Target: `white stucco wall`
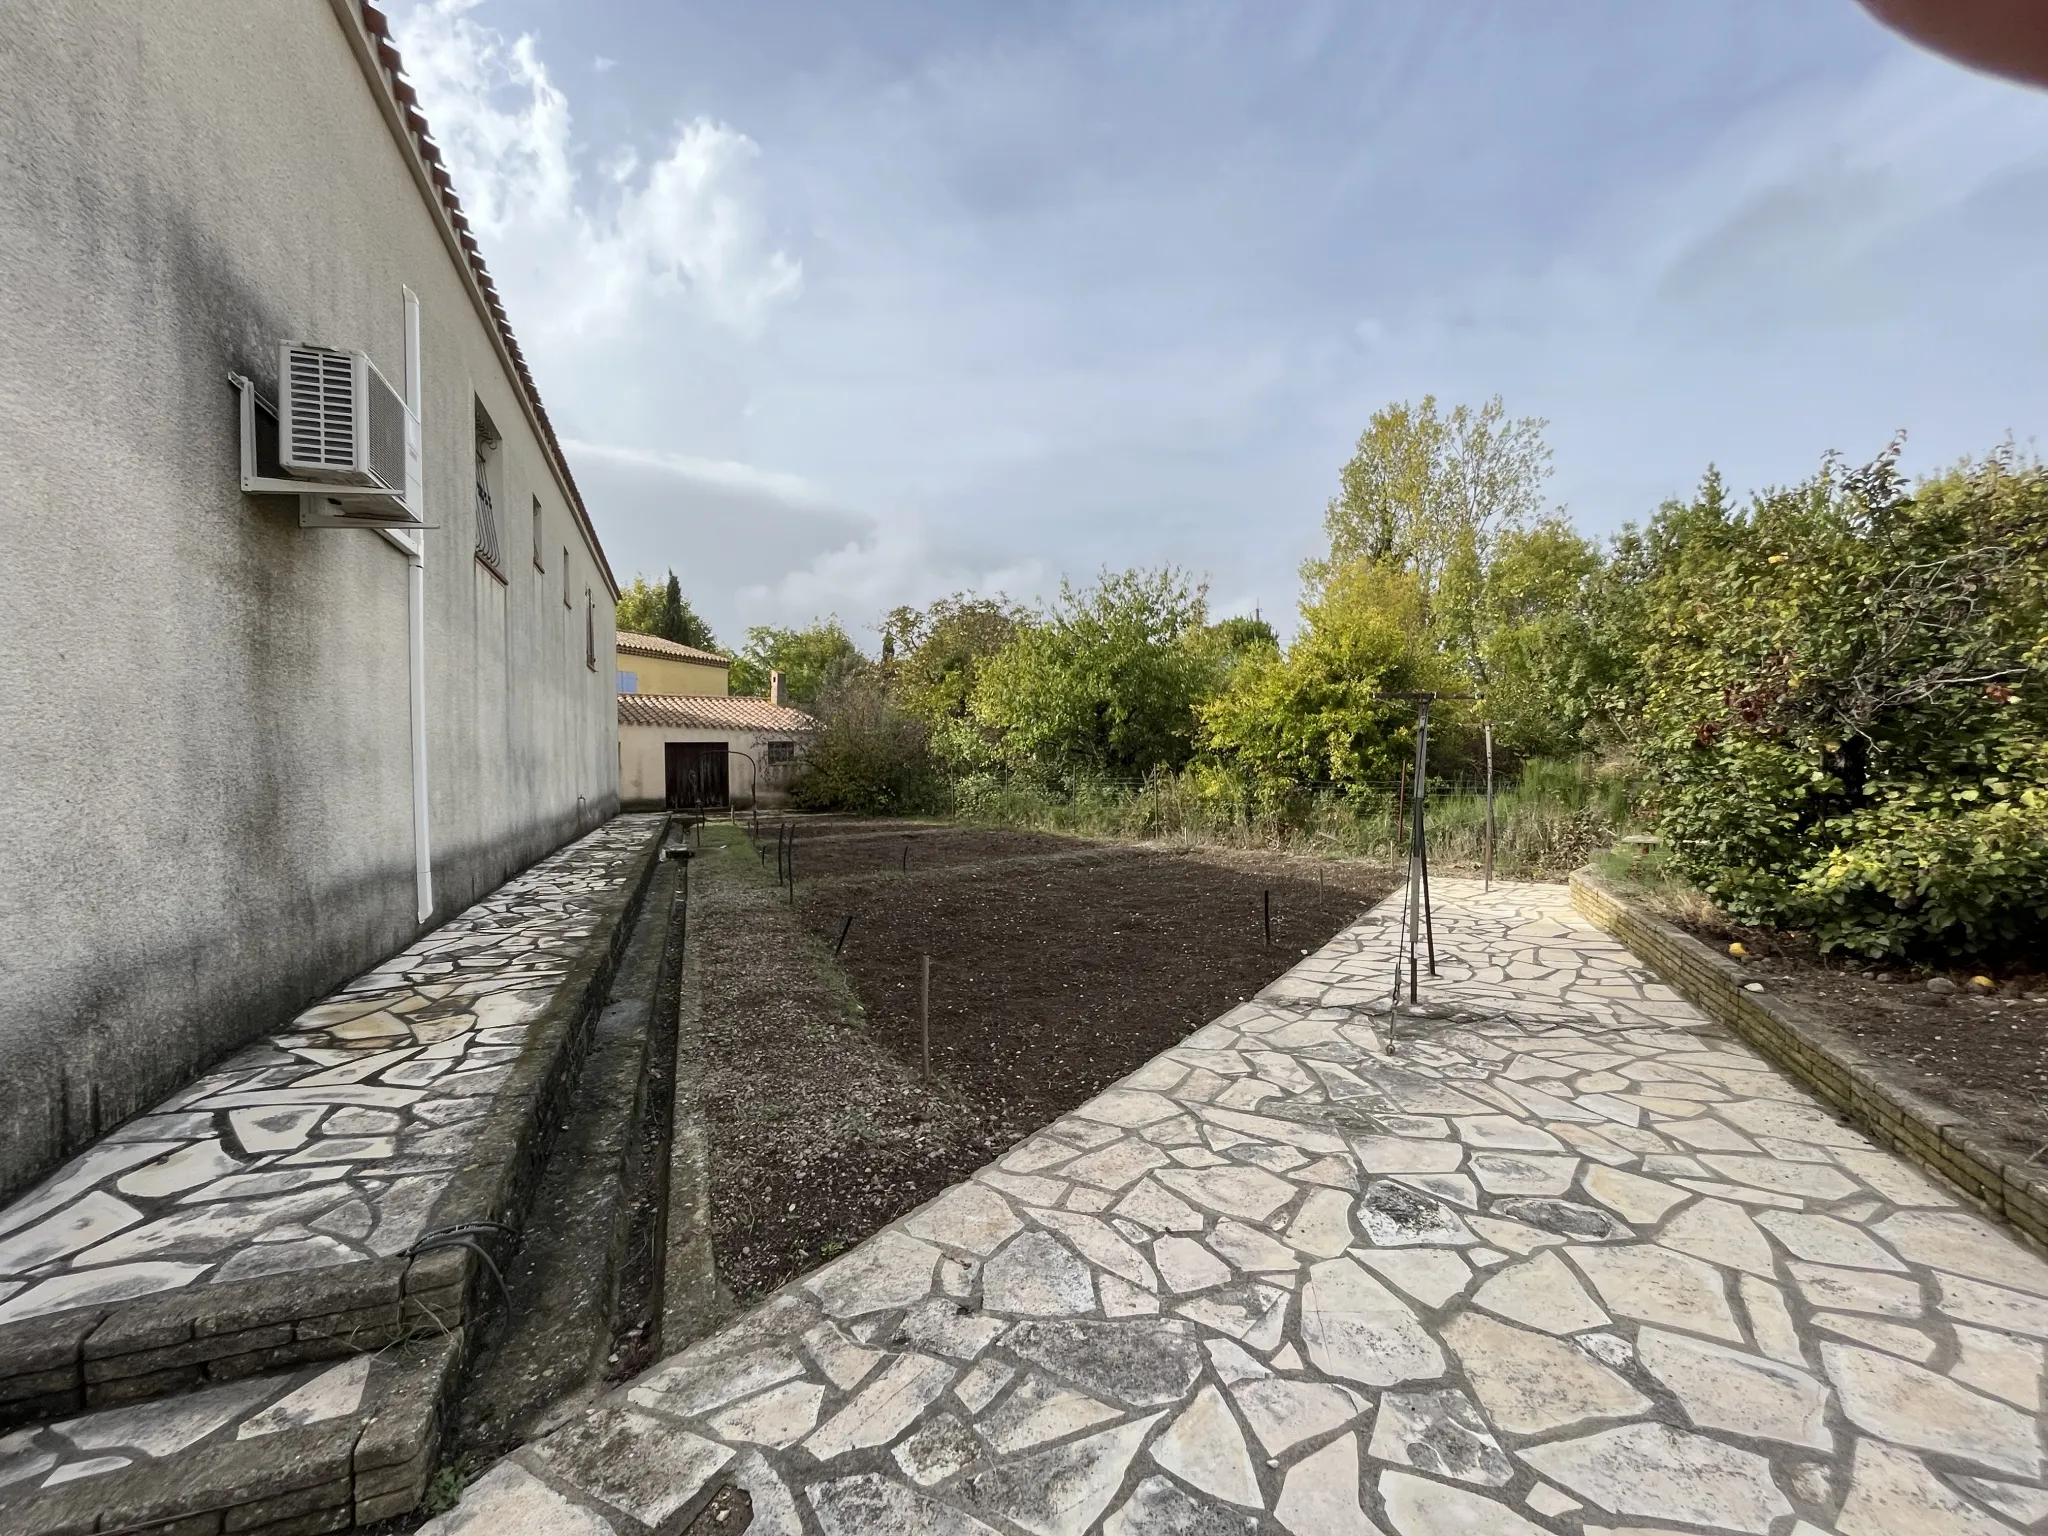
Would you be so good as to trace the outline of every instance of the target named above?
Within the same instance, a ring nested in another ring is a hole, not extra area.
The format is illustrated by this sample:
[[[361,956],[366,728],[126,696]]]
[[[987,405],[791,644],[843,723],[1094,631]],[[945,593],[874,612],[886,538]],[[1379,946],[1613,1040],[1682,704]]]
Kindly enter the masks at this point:
[[[804,738],[786,733],[624,725],[619,727],[620,798],[627,807],[659,807],[666,801],[666,742],[725,742],[728,747],[728,790],[735,809],[751,806],[757,773],[739,753],[747,754],[759,770],[759,803],[763,808],[787,804],[788,786],[795,776],[796,763],[771,768],[767,761],[767,747],[770,742],[792,742],[800,757]]]
[[[276,343],[286,337],[366,350],[394,382],[403,378],[401,284],[420,295],[424,328],[428,693],[434,869],[440,917],[611,813],[617,802],[611,600],[597,550],[583,536],[335,12],[324,0],[72,0],[9,9],[0,55],[0,787],[0,1066],[11,1100],[0,1122],[0,1193],[154,1099],[219,1055],[415,936],[405,560],[374,532],[300,530],[295,501],[239,493],[233,368],[275,389]],[[503,434],[500,499],[506,583],[476,563],[470,440],[475,397]],[[544,505],[546,571],[534,569],[531,496]],[[596,600],[598,667],[585,666],[585,591]]]

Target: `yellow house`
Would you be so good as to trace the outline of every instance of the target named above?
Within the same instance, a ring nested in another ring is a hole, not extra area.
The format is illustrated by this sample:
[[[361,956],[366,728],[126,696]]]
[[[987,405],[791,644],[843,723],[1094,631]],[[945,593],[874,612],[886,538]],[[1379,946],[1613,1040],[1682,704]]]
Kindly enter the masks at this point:
[[[726,696],[729,691],[730,660],[714,653],[647,635],[620,631],[616,641],[618,693],[680,696]]]

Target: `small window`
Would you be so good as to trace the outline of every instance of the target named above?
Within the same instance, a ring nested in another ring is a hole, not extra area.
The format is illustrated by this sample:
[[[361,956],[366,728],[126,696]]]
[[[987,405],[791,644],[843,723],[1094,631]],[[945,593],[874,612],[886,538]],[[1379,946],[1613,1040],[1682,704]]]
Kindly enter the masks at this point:
[[[497,480],[501,440],[481,403],[475,402],[474,423],[476,511],[476,556],[495,574],[501,574],[503,568],[502,551],[494,490]]]
[[[562,599],[565,609],[572,608],[571,581],[567,547],[562,547]]]
[[[539,497],[535,496],[532,501],[532,508],[533,562],[536,571],[544,571],[543,518],[543,510]]]
[[[596,671],[597,661],[595,637],[594,600],[590,589],[586,588],[586,664],[591,670]]]
[[[623,694],[638,693],[637,678],[637,671],[617,670],[617,691]]]
[[[769,765],[787,764],[793,762],[795,757],[795,743],[788,741],[770,741],[766,748],[766,760]]]

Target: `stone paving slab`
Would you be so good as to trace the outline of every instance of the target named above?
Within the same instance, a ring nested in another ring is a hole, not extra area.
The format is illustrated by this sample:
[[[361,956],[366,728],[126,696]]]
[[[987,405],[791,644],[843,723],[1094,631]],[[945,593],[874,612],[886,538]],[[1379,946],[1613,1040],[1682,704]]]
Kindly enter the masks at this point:
[[[463,1221],[502,1219],[561,1051],[654,855],[662,816],[620,817],[548,858],[82,1154],[0,1212],[0,1424],[129,1401],[374,1348],[416,1331],[445,1331],[463,1322],[472,1261],[464,1248],[421,1249],[423,1237]]]
[[[178,1532],[260,1529],[287,1519],[301,1529],[336,1529],[405,1512],[416,1506],[434,1468],[440,1409],[460,1358],[460,1337],[451,1333],[370,1354],[81,1415],[0,1436],[0,1531],[30,1533],[130,1530],[175,1518]]]
[[[937,1199],[493,1468],[431,1532],[673,1533],[726,1481],[744,1485],[763,1536],[1229,1533],[1305,1536],[1709,1532],[1780,1536],[1993,1536],[2048,1526],[2041,1383],[2048,1324],[2048,1263],[1815,1102],[1574,912],[1564,887],[1438,882],[1439,969],[1420,1016],[1388,1013],[1397,895],[1267,989]]]

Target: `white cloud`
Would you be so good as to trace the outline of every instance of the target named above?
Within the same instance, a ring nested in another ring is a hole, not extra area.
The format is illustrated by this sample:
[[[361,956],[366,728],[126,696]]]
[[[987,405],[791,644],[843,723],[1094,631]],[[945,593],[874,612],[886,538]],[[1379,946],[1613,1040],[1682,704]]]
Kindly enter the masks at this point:
[[[677,124],[673,141],[644,169],[629,149],[608,155],[602,176],[583,179],[567,96],[553,82],[530,33],[512,38],[470,16],[480,0],[433,0],[410,11],[394,27],[406,66],[468,213],[528,334],[540,343],[611,338],[638,326],[650,306],[680,305],[740,337],[758,336],[776,306],[801,291],[802,264],[778,246],[768,230],[754,174],[759,148],[743,132],[704,117]]]

